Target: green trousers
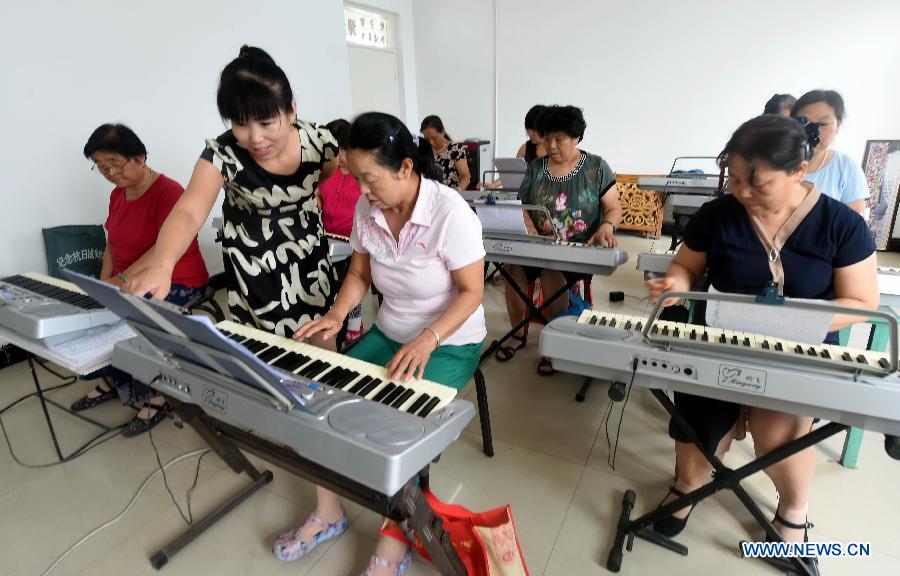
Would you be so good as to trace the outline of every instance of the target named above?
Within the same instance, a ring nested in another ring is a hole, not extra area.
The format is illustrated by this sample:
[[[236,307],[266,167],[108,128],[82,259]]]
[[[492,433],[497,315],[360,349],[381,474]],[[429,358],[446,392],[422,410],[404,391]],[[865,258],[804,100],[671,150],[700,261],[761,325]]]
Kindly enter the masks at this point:
[[[431,355],[425,368],[424,379],[459,389],[463,388],[478,367],[482,345],[481,342],[459,346],[441,345]],[[374,325],[347,354],[348,356],[378,365],[385,366],[403,345],[389,338]]]

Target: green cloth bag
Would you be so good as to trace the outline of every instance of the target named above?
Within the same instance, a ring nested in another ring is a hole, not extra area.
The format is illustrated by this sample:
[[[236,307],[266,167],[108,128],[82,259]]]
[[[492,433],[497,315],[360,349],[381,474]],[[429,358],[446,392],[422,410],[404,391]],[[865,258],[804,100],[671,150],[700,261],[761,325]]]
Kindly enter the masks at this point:
[[[106,245],[106,237],[102,225],[67,225],[42,229],[49,275],[62,279],[61,270],[66,269],[97,278],[100,274],[103,264],[103,256]]]

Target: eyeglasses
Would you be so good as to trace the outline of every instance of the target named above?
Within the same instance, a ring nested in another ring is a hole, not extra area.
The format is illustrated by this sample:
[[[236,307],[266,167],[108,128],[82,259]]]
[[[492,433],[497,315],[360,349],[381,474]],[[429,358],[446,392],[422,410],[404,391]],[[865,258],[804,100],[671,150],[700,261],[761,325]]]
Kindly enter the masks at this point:
[[[91,171],[98,170],[100,173],[108,175],[122,172],[125,167],[132,159],[129,159],[124,162],[116,164],[111,163],[103,165],[95,163],[91,167]]]

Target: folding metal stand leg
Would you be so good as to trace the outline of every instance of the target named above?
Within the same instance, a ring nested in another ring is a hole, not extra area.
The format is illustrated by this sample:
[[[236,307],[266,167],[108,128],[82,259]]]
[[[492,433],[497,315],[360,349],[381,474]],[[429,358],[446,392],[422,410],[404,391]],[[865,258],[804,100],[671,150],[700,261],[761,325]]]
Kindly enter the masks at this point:
[[[775,541],[782,541],[779,533],[740,484],[741,480],[847,429],[845,425],[832,422],[814,430],[737,469],[729,469],[713,454],[708,453],[694,431],[664,392],[654,388],[651,392],[714,467],[713,480],[700,488],[684,495],[638,518],[631,520],[630,515],[635,503],[636,495],[632,490],[626,491],[623,501],[623,509],[617,524],[615,541],[607,561],[607,568],[614,573],[620,571],[624,548],[631,552],[635,536],[685,555],[689,554],[687,547],[653,531],[652,524],[687,506],[694,505],[721,490],[731,490],[766,533],[767,537]],[[814,563],[798,558],[787,560],[778,559],[774,562],[779,568],[792,570],[799,574],[814,576],[819,573]]]
[[[159,570],[177,553],[244,501],[273,480],[272,471],[259,472],[236,447],[218,436],[198,415],[199,409],[181,403],[171,398],[169,401],[177,415],[190,425],[232,469],[236,473],[247,473],[252,482],[206,516],[192,524],[189,529],[163,548],[152,554],[150,561],[154,569]]]
[[[98,439],[115,429],[107,426],[92,419],[86,417],[44,396],[44,391],[41,387],[34,364],[34,355],[30,352],[26,351],[26,357],[35,388],[33,395],[39,399],[45,420],[47,424],[53,445],[58,458],[58,462],[65,462],[81,453]],[[100,428],[103,431],[96,435],[73,451],[68,455],[64,456],[61,450],[54,426],[50,417],[47,405],[52,405],[96,427]]]
[[[192,427],[236,473],[246,472],[254,481],[207,516],[197,522],[173,542],[152,555],[151,563],[158,571],[178,552],[245,500],[271,481],[272,473],[267,470],[260,473],[244,455],[243,450],[247,450],[294,474],[323,486],[398,521],[405,521],[420,539],[441,573],[450,576],[466,576],[466,571],[441,524],[416,483],[417,478],[423,489],[428,486],[428,468],[422,470],[417,477],[410,480],[397,497],[386,497],[324,469],[320,466],[302,458],[290,449],[277,445],[210,417],[199,408],[170,398],[169,402],[178,416]]]
[[[404,489],[403,497],[400,502],[400,510],[408,525],[421,541],[435,566],[442,574],[450,576],[466,576],[467,570],[450,542],[449,534],[443,530],[440,519],[434,515],[433,511],[426,501],[422,492],[414,483],[410,482]]]
[[[580,277],[573,280],[566,281],[565,285],[548,299],[543,302],[541,306],[536,307],[530,297],[526,295],[512,278],[504,267],[500,267],[498,271],[506,280],[514,291],[526,305],[528,312],[525,318],[499,339],[492,341],[488,348],[484,350],[480,358],[480,363],[490,356],[506,342],[510,338],[527,325],[530,321],[534,320],[546,325],[547,321],[542,312],[557,299],[567,293],[569,289],[582,279]]]

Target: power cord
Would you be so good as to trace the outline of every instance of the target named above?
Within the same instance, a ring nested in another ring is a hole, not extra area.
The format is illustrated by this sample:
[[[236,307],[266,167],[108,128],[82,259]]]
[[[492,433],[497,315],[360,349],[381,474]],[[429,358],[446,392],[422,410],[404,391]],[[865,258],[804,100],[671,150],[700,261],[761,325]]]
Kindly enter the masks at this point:
[[[611,441],[609,436],[608,417],[612,410],[613,400],[610,401],[610,407],[607,416],[606,431],[607,435],[608,453],[607,463],[615,472],[615,462],[624,415],[630,396],[631,391],[635,380],[638,363],[638,359],[636,356],[632,362],[632,369],[631,380],[627,387],[626,393],[620,415],[619,421],[617,426],[615,442],[614,446],[611,446]]]
[[[201,457],[198,461],[198,471],[200,461],[205,454],[212,450],[207,448],[192,451],[178,456],[150,474],[143,483],[135,495],[123,511],[115,517],[102,525],[96,528],[68,549],[53,562],[40,576],[46,576],[52,572],[66,557],[91,538],[106,528],[116,523],[128,513],[151,480],[158,474],[178,462],[196,455],[200,453]]]
[[[164,466],[161,461],[158,449],[152,437],[152,428],[148,432],[150,442],[154,450],[158,468],[157,472],[162,474],[164,485],[174,505],[185,522],[189,526],[193,524],[193,520],[191,508],[191,499],[199,479],[200,467],[203,457],[212,450],[208,448],[198,459],[194,479],[192,484],[186,493],[186,501],[187,515],[182,509],[169,485]]]
[[[193,521],[191,506],[191,498],[198,482],[201,462],[206,453],[203,454],[198,460],[193,483],[186,493],[186,502],[187,514],[183,511],[169,485],[165,471],[160,458],[159,452],[152,435],[152,427],[148,431],[148,436],[154,451],[159,470],[162,474],[165,487],[174,505],[187,525],[192,525]],[[162,374],[158,375],[149,382],[148,386],[152,387],[156,382],[162,378]]]
[[[20,460],[14,450],[8,433],[2,419],[3,414],[23,401],[35,396],[37,392],[31,392],[20,397],[0,409],[0,427],[6,444],[11,456],[16,464],[25,468],[37,469],[46,468],[69,462],[119,435],[124,425],[111,429],[106,437],[101,436],[60,461],[40,464],[29,464]],[[42,394],[72,385],[77,380],[77,376],[65,376],[55,371],[38,358],[34,358],[35,363],[64,382],[60,384],[42,390]]]
[[[94,441],[74,452],[62,460],[50,463],[34,464],[25,463],[20,460],[13,449],[8,433],[3,422],[2,417],[0,417],[0,431],[2,431],[5,441],[11,456],[17,465],[25,468],[36,469],[47,468],[70,462],[108,441],[119,436],[124,425],[110,430],[108,436],[104,437],[99,437]]]

